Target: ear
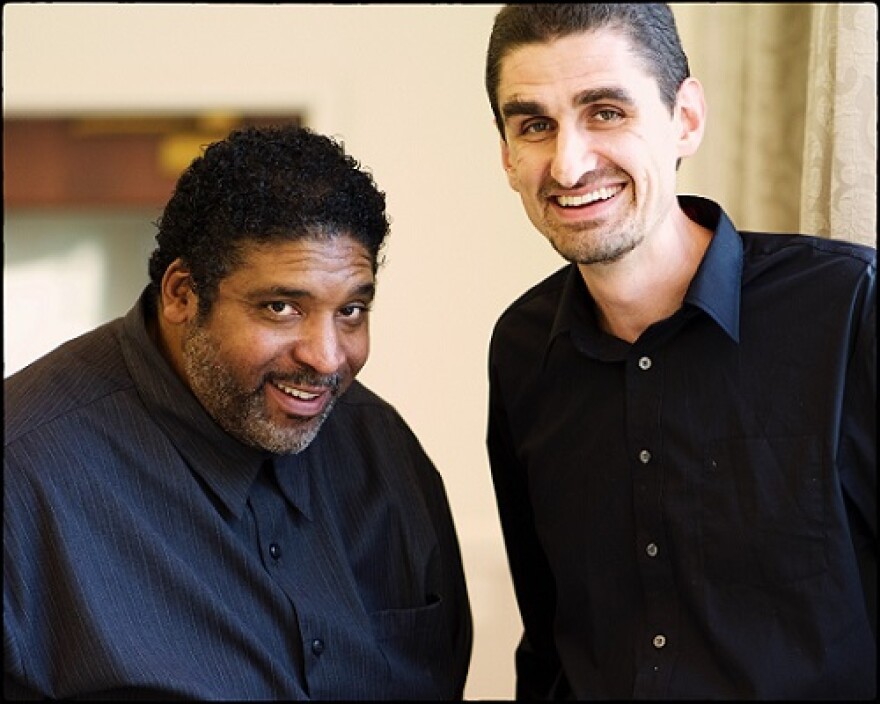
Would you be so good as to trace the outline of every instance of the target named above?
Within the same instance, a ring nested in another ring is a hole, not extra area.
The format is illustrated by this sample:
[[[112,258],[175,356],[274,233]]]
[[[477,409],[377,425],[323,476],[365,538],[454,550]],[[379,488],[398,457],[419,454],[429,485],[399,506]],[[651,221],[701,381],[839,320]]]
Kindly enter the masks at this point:
[[[160,287],[160,300],[159,305],[160,313],[168,323],[177,325],[186,323],[196,317],[198,305],[198,298],[193,289],[191,276],[189,271],[182,260],[178,258],[170,264],[163,276]]]
[[[502,165],[505,171],[510,186],[514,191],[519,192],[519,182],[516,173],[516,171],[511,161],[509,147],[506,141],[502,138],[500,142],[501,155]]]
[[[679,125],[679,136],[677,148],[677,157],[681,158],[693,155],[701,144],[705,128],[707,113],[707,108],[702,85],[694,77],[689,77],[680,86],[677,94],[675,110]]]

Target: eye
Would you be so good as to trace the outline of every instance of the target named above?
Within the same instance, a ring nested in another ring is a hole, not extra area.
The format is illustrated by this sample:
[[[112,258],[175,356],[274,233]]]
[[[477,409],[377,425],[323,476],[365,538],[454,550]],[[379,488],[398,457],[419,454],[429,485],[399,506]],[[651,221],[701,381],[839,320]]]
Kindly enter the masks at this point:
[[[549,123],[545,120],[535,120],[525,124],[523,127],[523,132],[527,133],[529,132],[534,133],[538,133],[543,132],[549,129]]]
[[[269,312],[276,316],[283,317],[287,317],[296,314],[296,309],[290,304],[284,301],[272,301],[264,305],[269,311]]]
[[[538,118],[524,122],[520,127],[520,135],[527,137],[538,137],[551,130],[552,129],[552,125],[550,121],[542,118]]]
[[[339,309],[339,316],[349,322],[358,322],[365,318],[369,310],[368,306],[361,304],[350,304]]]
[[[611,123],[619,120],[623,118],[621,111],[615,108],[602,108],[595,111],[593,115],[599,122],[606,123]]]

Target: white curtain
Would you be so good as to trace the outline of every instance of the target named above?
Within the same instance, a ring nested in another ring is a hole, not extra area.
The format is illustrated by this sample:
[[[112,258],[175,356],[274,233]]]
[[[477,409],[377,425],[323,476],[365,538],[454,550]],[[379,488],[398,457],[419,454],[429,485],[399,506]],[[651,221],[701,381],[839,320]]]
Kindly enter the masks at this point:
[[[718,199],[741,229],[804,233],[876,244],[877,10],[873,4],[674,4],[673,7],[693,74],[703,82],[709,107],[709,119],[704,142],[698,154],[682,163],[678,189]]]
[[[804,143],[800,217],[801,228],[824,236],[851,240],[876,246],[877,186],[876,182],[877,102],[877,7],[872,4],[830,4],[816,6],[812,12],[807,98],[807,117]]]

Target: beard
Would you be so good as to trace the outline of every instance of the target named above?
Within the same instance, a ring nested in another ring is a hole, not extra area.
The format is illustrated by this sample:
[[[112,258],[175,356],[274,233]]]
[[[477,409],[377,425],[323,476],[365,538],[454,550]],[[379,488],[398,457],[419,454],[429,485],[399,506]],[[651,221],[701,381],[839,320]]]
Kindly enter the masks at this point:
[[[644,239],[643,231],[634,228],[615,232],[604,231],[602,227],[594,225],[565,228],[545,222],[543,230],[548,240],[557,253],[571,263],[585,265],[615,262],[636,248]]]
[[[530,217],[534,226],[546,237],[555,251],[568,261],[575,264],[586,265],[616,262],[641,244],[647,231],[643,213],[637,211],[634,194],[631,187],[615,197],[619,200],[626,197],[630,200],[627,204],[619,203],[613,214],[574,222],[559,219],[549,201],[549,194],[560,188],[558,184],[552,181],[542,186]],[[606,182],[620,182],[631,181],[628,175],[619,169],[605,168],[584,176],[577,186],[589,189]]]
[[[255,388],[247,388],[236,379],[220,355],[219,347],[203,325],[197,320],[189,325],[183,340],[183,352],[184,368],[192,391],[211,417],[228,433],[245,444],[276,454],[295,454],[307,448],[317,435],[325,419],[329,416],[338,396],[339,380],[337,376],[325,377],[305,372],[294,374],[266,373]],[[331,399],[319,416],[308,418],[285,418],[285,423],[272,419],[267,409],[264,386],[276,379],[293,384],[307,384],[315,386],[325,386],[331,389]]]

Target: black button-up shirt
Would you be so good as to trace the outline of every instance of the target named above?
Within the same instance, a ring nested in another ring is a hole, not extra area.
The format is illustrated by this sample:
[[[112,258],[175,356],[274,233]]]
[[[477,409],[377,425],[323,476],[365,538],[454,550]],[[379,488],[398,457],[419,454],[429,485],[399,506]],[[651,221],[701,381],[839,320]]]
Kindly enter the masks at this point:
[[[356,382],[339,401],[312,444],[300,454],[273,457],[237,442],[215,423],[167,365],[145,331],[146,297],[125,317],[67,344],[5,382],[4,553],[4,684],[6,697],[249,699],[440,699],[461,697],[470,658],[471,620],[459,549],[442,480],[413,434],[393,408]]]
[[[701,198],[681,197],[683,208],[715,233],[678,313],[649,327],[633,345],[605,333],[599,328],[592,300],[575,265],[568,265],[519,298],[499,319],[491,342],[488,446],[501,520],[525,633],[517,652],[518,696],[529,698],[847,698],[874,697],[876,686],[876,254],[873,248],[819,238],[737,232],[719,206]]]

